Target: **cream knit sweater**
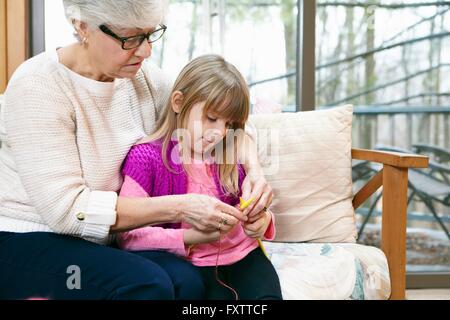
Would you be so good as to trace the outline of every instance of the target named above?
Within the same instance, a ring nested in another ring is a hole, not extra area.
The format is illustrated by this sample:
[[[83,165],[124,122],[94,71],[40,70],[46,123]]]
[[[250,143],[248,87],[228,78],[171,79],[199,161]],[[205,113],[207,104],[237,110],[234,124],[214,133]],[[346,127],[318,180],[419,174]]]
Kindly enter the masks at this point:
[[[163,107],[170,90],[170,82],[155,65],[146,63],[134,79],[117,79],[112,83],[98,82],[75,73],[59,63],[56,50],[38,55],[22,64],[11,79],[5,94],[5,102],[0,119],[1,136],[3,143],[0,152],[0,231],[21,232],[45,231],[75,236],[99,243],[106,243],[109,238],[109,230],[116,220],[116,210],[117,194],[122,182],[120,171],[121,164],[132,145],[155,129],[155,122]]]

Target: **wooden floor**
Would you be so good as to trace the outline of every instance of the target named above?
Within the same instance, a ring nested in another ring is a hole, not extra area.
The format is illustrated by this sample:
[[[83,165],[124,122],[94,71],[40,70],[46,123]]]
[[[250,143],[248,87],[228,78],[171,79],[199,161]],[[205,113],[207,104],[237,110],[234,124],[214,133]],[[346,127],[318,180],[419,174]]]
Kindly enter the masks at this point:
[[[412,290],[407,290],[406,297],[409,300],[450,300],[450,289],[416,289]]]

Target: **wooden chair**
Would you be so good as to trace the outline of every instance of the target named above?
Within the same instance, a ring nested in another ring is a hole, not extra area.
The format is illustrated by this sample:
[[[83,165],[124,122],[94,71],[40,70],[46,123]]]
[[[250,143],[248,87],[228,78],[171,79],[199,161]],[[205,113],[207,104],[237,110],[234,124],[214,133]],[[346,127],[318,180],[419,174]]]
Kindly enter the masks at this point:
[[[450,184],[447,176],[450,172],[450,167],[445,166],[433,161],[431,155],[427,154],[422,154],[430,157],[429,163],[427,169],[420,169],[414,168],[409,171],[409,184],[410,194],[408,200],[408,204],[415,199],[425,204],[434,218],[439,224],[450,240],[450,233],[443,220],[434,208],[434,202],[440,203],[445,206],[450,207]],[[363,163],[353,166],[354,175],[362,172],[362,168],[365,164],[366,169],[372,173],[378,171],[381,165],[377,164],[371,164],[366,161],[359,161]],[[392,146],[376,146],[374,150],[412,154],[417,152]],[[358,235],[360,236],[382,194],[381,192],[373,203],[360,229]],[[364,177],[368,176],[367,172]]]
[[[382,164],[383,168],[370,179],[354,196],[353,203],[355,210],[359,207],[373,194],[382,186],[383,187],[382,212],[381,249],[387,257],[391,286],[391,294],[390,299],[398,300],[405,299],[406,281],[406,237],[407,215],[408,168],[424,168],[428,167],[429,158],[425,156],[392,152],[357,149],[352,149],[352,159],[369,161]]]
[[[412,147],[413,152],[416,153],[425,155],[430,156],[430,175],[437,178],[442,181],[448,185],[450,185],[450,150],[436,146],[432,145],[422,144],[414,144]]]

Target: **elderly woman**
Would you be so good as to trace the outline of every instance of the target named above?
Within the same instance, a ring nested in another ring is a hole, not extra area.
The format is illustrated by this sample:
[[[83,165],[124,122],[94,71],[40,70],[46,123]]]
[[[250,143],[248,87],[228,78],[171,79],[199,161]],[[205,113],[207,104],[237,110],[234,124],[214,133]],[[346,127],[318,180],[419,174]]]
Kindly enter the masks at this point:
[[[5,96],[6,101],[4,119],[7,137],[0,154],[0,299],[21,299],[35,297],[54,299],[195,299],[203,297],[204,289],[201,277],[189,263],[167,252],[151,251],[129,253],[110,246],[113,234],[149,225],[187,221],[206,235],[211,234],[224,217],[235,217],[229,221],[245,221],[250,216],[249,228],[258,223],[259,213],[271,202],[272,194],[253,155],[247,158],[246,169],[249,175],[243,186],[244,195],[257,199],[248,211],[242,212],[215,199],[200,195],[186,195],[139,199],[119,197],[117,193],[121,186],[120,166],[131,146],[153,131],[170,89],[170,84],[159,69],[144,60],[151,56],[153,42],[159,40],[167,28],[162,24],[164,1],[148,0],[64,0],[66,15],[76,30],[78,43],[36,56],[21,65],[10,80]]]

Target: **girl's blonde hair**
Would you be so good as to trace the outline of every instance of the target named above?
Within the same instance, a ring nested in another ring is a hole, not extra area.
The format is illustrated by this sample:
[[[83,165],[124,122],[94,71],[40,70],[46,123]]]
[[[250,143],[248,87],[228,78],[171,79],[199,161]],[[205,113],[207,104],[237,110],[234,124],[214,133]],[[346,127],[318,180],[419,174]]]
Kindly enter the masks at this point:
[[[236,67],[224,60],[220,55],[204,55],[193,60],[184,67],[174,84],[171,95],[178,90],[184,95],[179,114],[173,110],[170,97],[168,101],[165,110],[158,123],[158,130],[150,136],[150,141],[163,140],[162,155],[165,166],[172,171],[167,158],[167,150],[173,134],[177,129],[186,129],[190,111],[195,104],[205,102],[202,118],[211,113],[221,118],[227,119],[230,124],[228,133],[224,140],[217,145],[213,154],[222,188],[225,193],[237,196],[239,192],[238,152],[243,139],[245,126],[250,110],[250,100],[248,87],[245,80]]]

